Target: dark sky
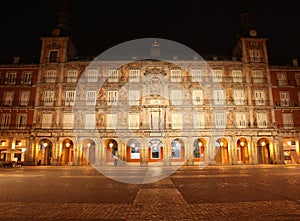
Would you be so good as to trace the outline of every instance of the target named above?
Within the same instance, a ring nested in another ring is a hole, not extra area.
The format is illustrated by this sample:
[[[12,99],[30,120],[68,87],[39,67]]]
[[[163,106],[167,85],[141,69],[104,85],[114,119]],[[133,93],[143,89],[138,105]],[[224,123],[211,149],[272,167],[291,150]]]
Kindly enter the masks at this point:
[[[191,0],[172,1],[166,0],[154,0],[150,1],[144,0],[135,1],[131,0],[121,1],[99,1],[85,0],[75,1],[70,0],[70,25],[74,41],[78,49],[80,55],[96,55],[113,46],[123,42],[139,38],[162,38],[178,42],[191,48],[201,55],[210,54],[230,54],[235,43],[240,26],[240,13],[239,0],[217,0],[213,1]],[[0,11],[0,25],[1,29],[0,56],[39,56],[41,42],[39,37],[49,35],[57,22],[57,12],[63,0],[44,0],[40,1],[26,0],[8,1],[2,4]],[[300,28],[299,24],[300,14],[296,5],[297,1],[293,0],[279,1],[249,0],[247,6],[251,14],[252,24],[258,32],[268,38],[267,45],[270,56],[300,57]]]

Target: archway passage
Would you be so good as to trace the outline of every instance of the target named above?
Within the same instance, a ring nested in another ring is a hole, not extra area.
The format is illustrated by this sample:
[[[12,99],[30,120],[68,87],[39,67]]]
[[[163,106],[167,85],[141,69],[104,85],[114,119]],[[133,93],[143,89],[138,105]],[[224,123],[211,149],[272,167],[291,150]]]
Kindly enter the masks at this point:
[[[184,141],[181,139],[178,138],[174,139],[171,143],[171,160],[174,161],[183,161],[184,159],[184,151],[185,153],[184,149],[185,149],[184,145]]]
[[[229,158],[228,143],[227,139],[223,138],[219,138],[215,143],[215,157],[214,157],[216,164],[229,164],[230,162]]]
[[[152,139],[148,144],[148,150],[149,162],[155,162],[159,161],[163,159],[163,146],[162,142],[158,139]]]
[[[96,145],[94,140],[90,139],[87,139],[82,142],[82,147],[81,164],[83,165],[90,164],[94,164],[95,162],[95,151]]]
[[[106,151],[106,161],[108,162],[112,162],[119,157],[118,148],[118,144],[116,140],[112,139],[109,139],[105,141],[104,144]]]
[[[52,155],[52,142],[48,139],[42,139],[39,143],[39,149],[38,160],[37,164],[40,165],[51,165]]]
[[[136,139],[131,139],[127,144],[126,150],[127,156],[127,161],[130,162],[140,162],[141,153],[139,152],[141,152],[140,147],[140,142]]]
[[[245,138],[242,138],[238,139],[238,140],[236,144],[237,148],[236,152],[237,150],[237,160],[239,164],[249,164],[249,155],[248,146],[248,142]]]
[[[270,148],[270,144],[269,140],[265,138],[262,138],[257,141],[257,154],[258,164],[271,164],[271,157]]]
[[[203,138],[199,138],[195,140],[193,144],[193,153],[194,161],[198,161],[203,162],[205,161],[205,156],[206,142]]]
[[[61,163],[64,165],[72,165],[74,158],[74,144],[72,140],[68,139],[64,139],[62,143],[61,159]]]

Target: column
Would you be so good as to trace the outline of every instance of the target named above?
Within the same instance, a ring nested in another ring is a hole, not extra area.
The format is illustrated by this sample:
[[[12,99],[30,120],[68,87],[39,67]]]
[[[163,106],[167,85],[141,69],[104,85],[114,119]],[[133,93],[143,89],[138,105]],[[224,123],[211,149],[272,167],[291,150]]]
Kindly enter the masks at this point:
[[[257,148],[256,142],[255,144],[251,139],[251,143],[253,154],[253,164],[258,164]]]
[[[95,166],[97,166],[101,164],[100,158],[101,160],[100,155],[101,154],[100,151],[101,146],[100,148],[100,142],[95,142],[95,146],[96,144],[95,149]]]
[[[141,166],[145,166],[148,165],[148,146],[147,141],[146,139],[142,139],[141,146],[140,152],[141,150],[140,157],[140,164]]]
[[[300,140],[300,136],[296,136],[295,138],[296,146],[296,153],[298,160],[298,162],[296,163],[300,164],[300,145],[299,144]]]
[[[165,142],[163,148],[163,165],[167,166],[171,165],[171,143],[170,139],[166,138],[168,139],[165,139]]]
[[[253,149],[251,144],[252,142],[247,140],[247,146],[249,157],[249,164],[254,164],[253,155]]]

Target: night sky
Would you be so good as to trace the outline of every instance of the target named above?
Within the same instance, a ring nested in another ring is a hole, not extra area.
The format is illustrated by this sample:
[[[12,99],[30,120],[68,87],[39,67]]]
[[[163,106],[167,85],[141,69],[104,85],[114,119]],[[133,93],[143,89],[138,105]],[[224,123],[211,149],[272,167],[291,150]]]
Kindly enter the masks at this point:
[[[170,1],[166,0],[138,1],[129,0],[125,1],[93,1],[89,0],[81,1],[69,0],[70,26],[74,41],[80,56],[97,55],[115,45],[131,40],[141,38],[162,38],[178,42],[191,48],[201,55],[214,54],[227,55],[231,53],[236,41],[240,26],[240,0],[228,0],[206,1],[194,0]],[[57,25],[57,12],[62,4],[62,0],[20,1],[8,1],[1,7],[0,16],[1,37],[0,48],[0,56],[39,56],[41,44],[40,36],[50,36],[51,30]],[[297,1],[288,0],[284,1],[273,1],[251,0],[246,5],[251,15],[252,24],[259,34],[268,37],[267,45],[270,57],[300,57],[300,28],[299,24],[300,14],[296,5]]]

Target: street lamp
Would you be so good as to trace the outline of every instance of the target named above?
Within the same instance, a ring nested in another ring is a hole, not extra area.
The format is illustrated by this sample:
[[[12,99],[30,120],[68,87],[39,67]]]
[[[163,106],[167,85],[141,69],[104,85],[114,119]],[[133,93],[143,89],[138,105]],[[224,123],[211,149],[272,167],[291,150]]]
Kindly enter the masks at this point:
[[[113,143],[111,141],[109,144],[110,149],[111,148],[113,147]]]
[[[46,142],[42,145],[46,148],[48,144]]]
[[[66,143],[66,144],[67,149],[70,145],[70,143]]]
[[[261,146],[265,146],[266,144],[263,140],[261,143]]]
[[[1,140],[1,145],[4,146],[6,145],[6,141],[5,140]]]
[[[198,143],[199,148],[200,147],[204,144],[200,141]]]
[[[242,140],[240,143],[240,146],[244,147],[242,146],[244,146],[244,142]]]
[[[292,144],[291,141],[288,141],[287,144],[290,145]]]

